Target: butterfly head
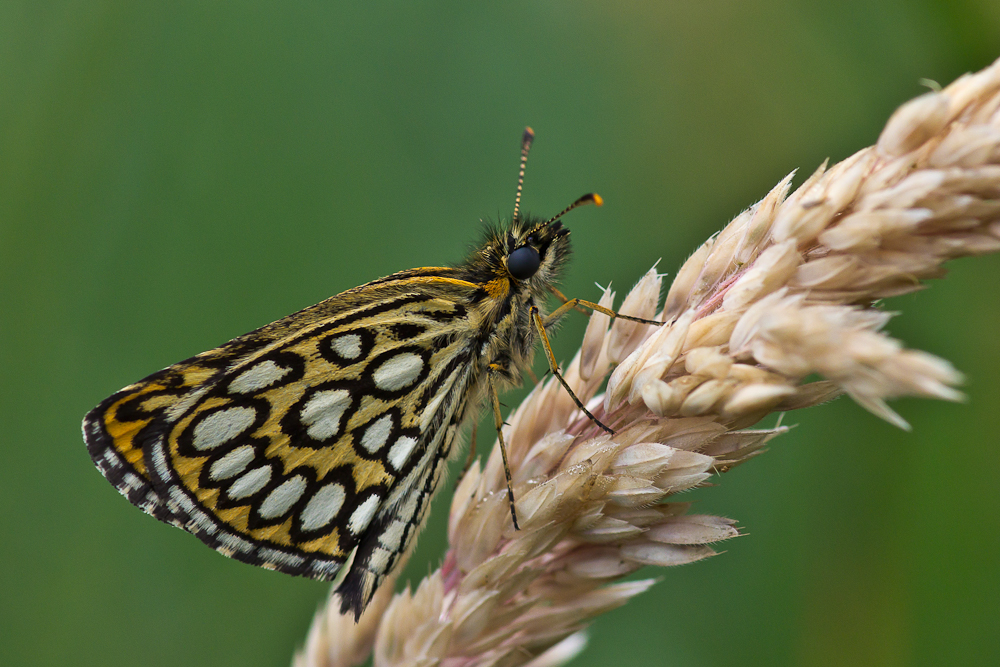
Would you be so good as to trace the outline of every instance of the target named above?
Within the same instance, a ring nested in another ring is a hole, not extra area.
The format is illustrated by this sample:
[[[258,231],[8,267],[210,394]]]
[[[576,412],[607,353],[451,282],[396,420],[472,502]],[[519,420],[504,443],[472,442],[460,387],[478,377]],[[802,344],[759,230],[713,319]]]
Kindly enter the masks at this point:
[[[494,270],[509,281],[515,291],[525,290],[542,292],[557,280],[559,272],[568,258],[570,251],[569,229],[563,227],[560,222],[548,223],[541,219],[528,218],[516,219],[510,230],[502,235],[503,246],[498,254],[500,261]],[[530,289],[536,286],[540,289]]]
[[[510,224],[499,229],[490,229],[484,244],[473,254],[466,266],[475,277],[473,281],[486,286],[485,291],[493,297],[502,299],[518,294],[530,297],[544,295],[554,284],[570,252],[569,230],[562,225],[560,218],[571,210],[586,204],[603,205],[602,197],[594,193],[585,194],[556,215],[547,220],[522,213],[520,207],[526,159],[535,135],[530,127],[525,129],[522,139],[521,160],[514,209]]]
[[[554,282],[561,267],[568,257],[570,248],[569,236],[570,230],[563,226],[559,219],[567,212],[581,205],[592,203],[598,206],[603,205],[602,197],[592,193],[583,196],[557,215],[547,220],[525,216],[516,213],[510,229],[506,234],[505,245],[502,252],[504,268],[507,276],[518,285],[541,283],[545,288]]]

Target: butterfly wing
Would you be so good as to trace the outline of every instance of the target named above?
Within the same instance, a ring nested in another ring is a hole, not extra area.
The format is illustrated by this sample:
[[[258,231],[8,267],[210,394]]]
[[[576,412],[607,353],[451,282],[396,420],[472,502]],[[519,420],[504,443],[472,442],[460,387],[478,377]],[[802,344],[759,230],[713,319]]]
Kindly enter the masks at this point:
[[[341,586],[344,608],[360,613],[382,578],[390,572],[419,529],[470,403],[477,404],[480,388],[475,361],[475,315],[464,304],[473,285],[422,270],[399,274],[345,293],[157,373],[112,395],[85,417],[84,434],[94,463],[124,496],[153,516],[188,530],[225,555],[268,568],[324,580],[332,579],[356,547],[351,569]]]

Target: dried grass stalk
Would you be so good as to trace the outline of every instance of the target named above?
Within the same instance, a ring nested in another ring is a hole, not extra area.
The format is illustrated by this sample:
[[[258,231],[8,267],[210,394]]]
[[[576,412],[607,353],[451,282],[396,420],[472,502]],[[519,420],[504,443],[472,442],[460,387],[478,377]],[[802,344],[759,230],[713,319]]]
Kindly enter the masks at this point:
[[[597,615],[624,604],[653,581],[615,582],[642,567],[686,564],[715,554],[712,545],[740,534],[732,519],[688,514],[689,505],[668,499],[750,458],[785,428],[749,429],[769,413],[809,407],[844,392],[866,409],[900,427],[908,426],[885,402],[903,394],[956,401],[961,377],[945,360],[903,346],[880,331],[892,314],[876,308],[876,300],[921,289],[923,279],[942,276],[944,260],[1000,250],[1000,62],[905,104],[893,115],[876,144],[829,168],[823,165],[790,195],[790,176],[696,251],[679,271],[659,316],[655,315],[661,277],[651,269],[625,299],[620,311],[666,322],[658,328],[593,314],[579,353],[565,371],[565,378],[596,415],[617,431],[610,437],[580,413],[556,381],[540,384],[510,418],[507,439],[521,531],[511,525],[499,452],[495,448],[484,468],[471,467],[453,496],[449,528],[450,547],[439,570],[394,598],[386,584],[358,625],[336,613],[338,602],[319,612],[297,666],[357,665],[373,651],[375,665],[562,665],[584,646],[580,632]],[[610,306],[615,295],[607,291],[601,303]],[[595,395],[613,368],[603,396]],[[803,383],[813,373],[825,379]]]

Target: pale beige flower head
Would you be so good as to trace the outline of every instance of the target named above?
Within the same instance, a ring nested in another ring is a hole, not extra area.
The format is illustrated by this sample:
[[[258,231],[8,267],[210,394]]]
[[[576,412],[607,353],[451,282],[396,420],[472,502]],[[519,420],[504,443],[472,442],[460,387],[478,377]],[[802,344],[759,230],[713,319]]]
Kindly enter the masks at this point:
[[[790,195],[791,175],[702,246],[680,269],[658,314],[661,276],[652,268],[621,303],[619,312],[665,322],[658,327],[592,314],[580,351],[564,371],[565,379],[593,413],[616,432],[609,436],[586,417],[556,381],[542,382],[512,414],[505,432],[521,531],[512,526],[501,459],[496,447],[483,468],[473,464],[454,494],[449,523],[449,547],[441,567],[411,589],[393,596],[390,583],[384,586],[358,624],[336,613],[336,602],[318,615],[297,665],[355,665],[374,652],[375,665],[562,665],[584,647],[581,631],[595,616],[621,605],[653,584],[651,580],[617,582],[642,567],[686,564],[715,554],[714,544],[739,535],[732,519],[689,513],[689,505],[670,498],[750,458],[786,428],[752,429],[765,415],[816,405],[844,393],[873,413],[903,428],[907,424],[885,401],[903,395],[956,400],[960,376],[945,360],[904,347],[881,331],[892,314],[877,307],[880,299],[920,289],[924,278],[941,277],[944,260],[1000,250],[1000,60],[987,69],[909,102],[894,114],[876,144],[829,168],[824,164]],[[606,289],[600,304],[613,308],[614,293]]]

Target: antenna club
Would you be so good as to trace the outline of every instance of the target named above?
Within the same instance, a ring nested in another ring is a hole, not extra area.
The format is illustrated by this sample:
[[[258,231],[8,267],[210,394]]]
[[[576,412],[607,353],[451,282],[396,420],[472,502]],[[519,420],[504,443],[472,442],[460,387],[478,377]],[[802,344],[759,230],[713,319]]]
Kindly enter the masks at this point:
[[[524,131],[523,138],[524,141],[529,141],[533,139],[535,135],[534,130],[530,126],[526,126]]]
[[[544,224],[548,225],[562,217],[562,216],[578,207],[592,203],[600,207],[603,203],[603,198],[595,193],[589,193],[580,197],[569,206],[564,209],[559,213],[548,220]]]

